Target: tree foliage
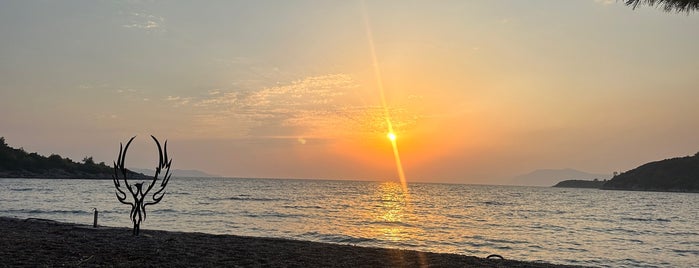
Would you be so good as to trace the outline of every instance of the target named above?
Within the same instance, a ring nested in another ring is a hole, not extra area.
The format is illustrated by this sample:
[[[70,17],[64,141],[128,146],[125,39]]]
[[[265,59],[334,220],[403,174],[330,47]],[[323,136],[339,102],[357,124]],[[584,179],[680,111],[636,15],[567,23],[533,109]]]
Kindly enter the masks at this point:
[[[661,6],[664,10],[669,12],[673,11],[680,12],[686,12],[695,11],[699,10],[699,0],[624,0],[627,5],[631,6],[635,9],[639,4],[644,4],[650,6]]]
[[[619,174],[603,185],[603,188],[608,189],[641,190],[664,191],[676,191],[699,192],[699,157],[693,156],[683,157],[668,159],[645,164],[635,169]]]
[[[11,147],[6,144],[4,137],[0,137],[0,171],[10,172],[14,174],[50,174],[52,171],[61,170],[63,174],[77,174],[80,176],[84,176],[111,174],[112,169],[103,163],[96,164],[92,157],[85,157],[82,163],[77,163],[69,158],[64,158],[57,154],[52,154],[46,157],[34,152],[29,154],[21,148],[17,149]],[[110,177],[107,175],[106,178]]]

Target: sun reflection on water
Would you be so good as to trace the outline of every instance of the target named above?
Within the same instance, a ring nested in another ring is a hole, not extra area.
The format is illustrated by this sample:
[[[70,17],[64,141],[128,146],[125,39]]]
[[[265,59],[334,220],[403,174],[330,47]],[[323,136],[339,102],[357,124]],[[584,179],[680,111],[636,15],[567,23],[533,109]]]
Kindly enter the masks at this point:
[[[407,240],[415,235],[416,230],[411,223],[416,219],[409,203],[407,195],[400,183],[394,182],[383,182],[376,187],[372,197],[374,200],[374,205],[362,216],[367,224],[362,230],[364,236],[387,241],[402,241]]]
[[[380,184],[377,190],[377,195],[380,195],[380,201],[378,213],[376,219],[381,221],[394,223],[403,220],[405,211],[407,206],[407,200],[400,184],[392,182],[386,182],[381,184]]]

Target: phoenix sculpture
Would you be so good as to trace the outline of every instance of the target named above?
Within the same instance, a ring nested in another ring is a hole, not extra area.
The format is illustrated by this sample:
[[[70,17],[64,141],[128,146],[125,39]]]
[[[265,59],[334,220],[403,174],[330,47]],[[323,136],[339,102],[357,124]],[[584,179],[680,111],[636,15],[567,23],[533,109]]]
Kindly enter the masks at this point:
[[[114,165],[114,170],[113,181],[116,188],[115,194],[120,203],[131,205],[130,217],[134,225],[133,230],[133,235],[138,236],[141,222],[146,219],[146,206],[158,204],[163,198],[165,194],[165,189],[171,177],[170,168],[173,159],[168,159],[167,148],[167,140],[162,148],[160,143],[152,134],[151,137],[155,142],[158,148],[159,154],[159,163],[155,170],[155,174],[150,182],[145,185],[143,181],[131,184],[129,182],[129,176],[136,174],[125,168],[125,160],[127,151],[135,136],[130,139],[124,147],[120,142],[120,149],[118,158]],[[128,198],[127,190],[132,198]],[[154,187],[157,189],[151,194]]]

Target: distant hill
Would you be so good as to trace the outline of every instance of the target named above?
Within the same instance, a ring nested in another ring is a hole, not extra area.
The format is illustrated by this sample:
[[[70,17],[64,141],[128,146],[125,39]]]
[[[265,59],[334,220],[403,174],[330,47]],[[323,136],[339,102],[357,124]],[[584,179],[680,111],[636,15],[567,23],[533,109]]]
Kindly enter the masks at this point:
[[[0,178],[49,178],[92,179],[112,179],[113,169],[103,162],[95,163],[92,157],[85,157],[82,161],[82,163],[73,161],[69,158],[64,158],[56,154],[52,154],[47,157],[40,155],[36,152],[28,153],[21,148],[18,149],[8,146],[5,141],[4,137],[0,137]],[[144,175],[133,172],[129,174],[134,177],[139,177]]]
[[[209,174],[207,173],[202,171],[196,170],[190,170],[174,169],[170,171],[173,177],[192,178],[221,177],[218,175]],[[151,169],[150,169],[133,168],[132,170],[136,172],[152,176],[153,175],[155,171]]]
[[[598,179],[600,180],[609,178],[612,175],[602,174],[597,174],[589,173],[569,168],[565,169],[542,169],[533,171],[529,173],[517,176],[511,180],[511,184],[526,186],[551,186],[563,180],[589,180]]]
[[[617,175],[603,185],[602,189],[623,190],[667,191],[692,192],[699,192],[699,152],[693,156],[681,157],[652,162],[643,165],[623,173]]]

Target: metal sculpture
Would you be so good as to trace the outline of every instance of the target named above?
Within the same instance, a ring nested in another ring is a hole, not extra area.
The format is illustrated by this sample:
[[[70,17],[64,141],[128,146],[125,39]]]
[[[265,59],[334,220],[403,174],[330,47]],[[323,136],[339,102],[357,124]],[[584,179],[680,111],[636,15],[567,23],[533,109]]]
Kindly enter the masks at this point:
[[[113,181],[116,188],[115,194],[120,203],[131,205],[130,217],[134,225],[133,231],[133,235],[138,236],[141,222],[146,219],[146,206],[156,204],[160,202],[165,194],[164,190],[171,177],[170,170],[172,159],[169,159],[167,153],[167,140],[162,148],[160,143],[155,137],[150,135],[157,145],[159,153],[159,163],[155,170],[155,174],[147,187],[143,189],[144,182],[136,183],[132,185],[129,182],[128,175],[134,173],[125,168],[125,159],[128,148],[135,136],[130,139],[124,147],[120,142],[120,150],[118,159],[114,164],[114,170]],[[157,183],[160,175],[165,168],[164,176],[160,179],[160,183],[157,190],[151,196],[149,193]],[[127,195],[122,185],[121,181],[133,198],[132,202],[127,201]]]

